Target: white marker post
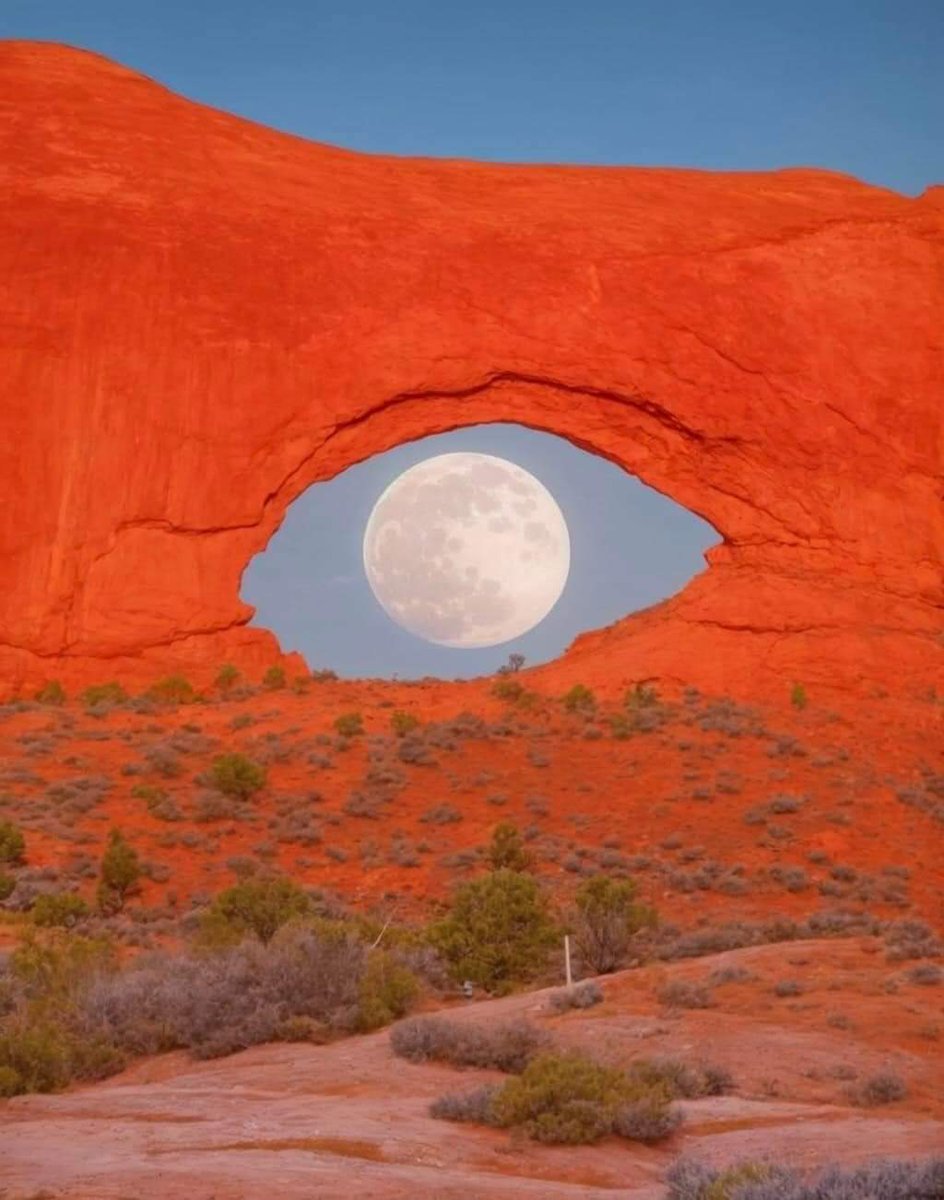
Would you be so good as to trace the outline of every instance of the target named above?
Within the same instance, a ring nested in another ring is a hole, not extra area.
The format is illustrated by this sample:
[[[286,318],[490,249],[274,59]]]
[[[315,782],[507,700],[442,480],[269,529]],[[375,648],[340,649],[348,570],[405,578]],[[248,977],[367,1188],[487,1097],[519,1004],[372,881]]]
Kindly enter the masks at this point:
[[[570,989],[573,985],[571,961],[570,943],[570,939],[569,935],[564,935],[564,947],[565,967],[566,985]]]

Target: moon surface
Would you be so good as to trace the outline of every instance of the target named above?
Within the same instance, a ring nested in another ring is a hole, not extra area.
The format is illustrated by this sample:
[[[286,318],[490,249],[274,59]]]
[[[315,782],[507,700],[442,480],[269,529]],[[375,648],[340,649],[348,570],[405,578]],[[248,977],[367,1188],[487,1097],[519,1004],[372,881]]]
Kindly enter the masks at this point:
[[[373,593],[388,615],[411,633],[439,645],[460,648],[480,648],[508,642],[532,629],[550,612],[564,589],[570,566],[570,538],[564,516],[552,495],[533,475],[511,462],[488,454],[463,452],[438,455],[407,469],[378,498],[366,526],[363,543],[364,568]]]

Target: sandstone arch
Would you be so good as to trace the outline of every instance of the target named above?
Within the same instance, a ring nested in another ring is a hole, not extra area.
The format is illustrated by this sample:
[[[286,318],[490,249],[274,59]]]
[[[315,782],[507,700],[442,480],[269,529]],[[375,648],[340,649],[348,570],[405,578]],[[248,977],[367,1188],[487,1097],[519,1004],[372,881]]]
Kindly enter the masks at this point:
[[[473,423],[507,419],[562,435],[616,462],[710,521],[724,536],[706,571],[668,603],[581,639],[548,673],[575,671],[603,685],[646,673],[739,690],[782,686],[791,677],[848,687],[896,676],[914,688],[940,680],[944,618],[940,329],[944,328],[944,188],[915,200],[818,170],[731,174],[648,169],[521,167],[365,156],[306,142],[200,106],[102,58],[63,47],[8,42],[0,46],[0,140],[7,198],[1,215],[3,392],[0,683],[25,686],[54,675],[72,682],[115,673],[142,680],[174,668],[205,673],[227,658],[257,668],[279,653],[272,636],[245,627],[251,613],[237,598],[241,572],[303,488],[400,441]]]

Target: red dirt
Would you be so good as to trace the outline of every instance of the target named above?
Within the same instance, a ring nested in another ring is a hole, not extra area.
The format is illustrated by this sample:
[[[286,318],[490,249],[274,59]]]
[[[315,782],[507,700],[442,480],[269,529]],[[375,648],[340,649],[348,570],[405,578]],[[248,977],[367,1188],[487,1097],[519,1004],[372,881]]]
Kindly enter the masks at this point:
[[[540,1022],[564,1045],[581,1046],[618,1064],[665,1054],[691,1062],[707,1061],[729,1068],[737,1084],[732,1095],[681,1103],[688,1120],[670,1142],[651,1148],[609,1139],[593,1147],[540,1147],[495,1131],[432,1120],[425,1111],[431,1100],[447,1091],[465,1090],[497,1075],[430,1064],[415,1066],[392,1057],[386,1032],[323,1046],[268,1046],[210,1063],[191,1063],[178,1053],[143,1062],[106,1083],[57,1096],[29,1096],[0,1104],[7,1145],[0,1166],[0,1187],[11,1200],[35,1195],[102,1200],[142,1194],[162,1200],[255,1200],[260,1194],[340,1200],[356,1192],[378,1198],[426,1196],[455,1200],[471,1195],[496,1200],[517,1197],[661,1200],[661,1177],[669,1161],[682,1151],[719,1164],[760,1156],[808,1167],[831,1161],[853,1164],[877,1154],[917,1158],[940,1150],[944,1138],[944,1098],[938,1085],[944,1065],[944,1042],[916,1038],[914,1031],[941,1021],[937,989],[912,986],[891,994],[884,985],[890,971],[871,939],[759,947],[668,967],[640,969],[602,980],[605,1002],[592,1010],[551,1017],[542,992],[470,1005],[451,1014],[474,1023],[521,1014]],[[705,978],[714,968],[737,964],[752,973],[750,982],[715,988],[712,1009],[664,1012],[653,997],[664,978]],[[880,1071],[894,1071],[905,1081],[909,1095],[892,1105],[870,1109],[850,1107],[845,1088]],[[786,974],[803,979],[808,991],[797,1001],[772,997],[771,985]],[[828,1019],[836,1010],[851,1017],[850,1029],[839,1030]]]
[[[98,860],[109,826],[120,825],[145,857],[163,868],[162,882],[146,884],[142,902],[184,910],[187,897],[232,883],[232,856],[262,858],[307,884],[333,890],[360,907],[397,898],[399,915],[427,915],[429,903],[476,866],[449,856],[483,846],[496,822],[509,820],[530,831],[538,867],[555,890],[567,891],[587,861],[627,868],[666,917],[682,922],[805,913],[821,907],[857,906],[886,917],[913,913],[944,925],[944,866],[940,858],[941,777],[944,773],[940,703],[862,700],[852,720],[824,710],[814,699],[807,709],[732,709],[709,699],[668,703],[662,727],[621,741],[610,736],[605,707],[595,721],[565,714],[558,700],[547,697],[525,714],[494,699],[481,683],[405,685],[337,682],[311,685],[304,695],[288,689],[137,714],[120,708],[96,717],[76,702],[59,709],[26,706],[0,722],[0,814],[20,822],[28,835],[30,865],[68,869],[79,852]],[[218,753],[240,751],[268,764],[267,786],[239,814],[195,821],[200,776]],[[425,765],[401,762],[389,727],[392,704],[421,718],[419,733],[432,761]],[[743,889],[682,890],[677,876],[697,871],[707,863],[742,870]],[[160,820],[131,789],[143,786],[163,789],[180,810],[180,821]],[[110,786],[83,810],[55,789],[90,776]],[[366,733],[345,743],[332,731],[335,717],[352,710],[363,714]],[[485,737],[455,733],[454,717],[463,709],[485,714]],[[809,886],[792,894],[770,872],[789,867],[805,868]],[[380,800],[374,819],[349,814],[345,807],[354,792]],[[783,794],[801,801],[795,812],[754,814]],[[292,838],[292,811],[317,835],[313,845]],[[445,824],[422,819],[445,804],[456,810]],[[152,755],[167,753],[177,774],[166,778]],[[833,879],[832,871],[853,868],[855,880]],[[893,869],[903,867],[911,878],[896,882]],[[396,847],[413,851],[410,866]]]
[[[70,686],[111,676],[139,683],[181,668],[205,683],[227,659],[255,672],[279,657],[273,636],[246,626],[252,611],[237,598],[241,574],[302,490],[373,454],[416,437],[474,423],[507,419],[554,432],[617,463],[710,521],[723,537],[706,570],[674,599],[583,638],[542,676],[551,690],[577,678],[613,693],[642,676],[746,696],[779,695],[796,678],[822,693],[889,687],[914,697],[944,677],[940,404],[944,188],[913,199],[820,170],[722,174],[678,170],[507,166],[366,156],[303,141],[193,103],[107,59],[62,46],[11,41],[0,45],[0,167],[4,195],[0,265],[4,383],[0,469],[9,502],[0,507],[0,687],[29,687],[58,676]]]

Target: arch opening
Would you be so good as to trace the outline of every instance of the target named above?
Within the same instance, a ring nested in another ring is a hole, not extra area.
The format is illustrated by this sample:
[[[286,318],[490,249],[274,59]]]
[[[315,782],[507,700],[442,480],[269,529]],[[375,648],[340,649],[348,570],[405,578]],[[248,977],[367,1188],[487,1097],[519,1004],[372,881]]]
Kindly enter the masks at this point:
[[[556,433],[502,420],[421,436],[375,453],[322,482],[311,484],[293,499],[269,544],[250,561],[242,578],[241,599],[256,608],[252,624],[276,634],[284,652],[299,651],[312,668],[330,667],[343,677],[468,678],[493,673],[511,653],[523,655],[530,666],[558,658],[579,634],[602,627],[673,596],[704,568],[704,552],[720,539],[712,525],[616,464]],[[570,534],[571,565],[566,585],[553,609],[534,628],[507,642],[484,647],[458,648],[434,644],[397,625],[379,604],[369,584],[362,560],[362,540],[373,506],[385,488],[405,470],[436,455],[457,452],[479,452],[509,460],[532,474],[547,488],[563,512]]]

